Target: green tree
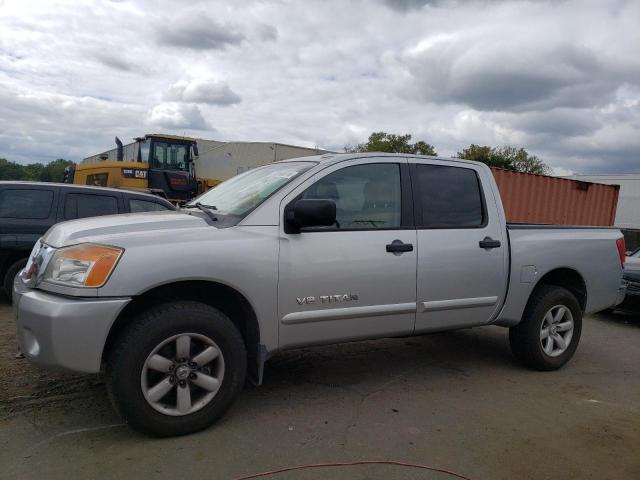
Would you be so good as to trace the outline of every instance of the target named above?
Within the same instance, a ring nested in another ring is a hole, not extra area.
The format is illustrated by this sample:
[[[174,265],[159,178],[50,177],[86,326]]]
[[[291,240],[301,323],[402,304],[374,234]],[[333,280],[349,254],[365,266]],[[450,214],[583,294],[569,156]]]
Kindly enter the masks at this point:
[[[63,182],[64,170],[67,166],[73,165],[72,161],[61,159],[54,160],[46,165],[39,163],[35,163],[27,165],[23,165],[0,158],[0,180],[26,180],[48,182]]]
[[[47,164],[44,168],[40,176],[40,181],[49,182],[62,182],[64,177],[64,171],[66,167],[73,165],[73,162],[71,161],[59,158]]]
[[[23,167],[23,171],[25,176],[27,180],[39,181],[45,168],[45,165],[41,163],[33,163]]]
[[[23,169],[25,167],[14,162],[11,162],[3,158],[0,158],[0,180],[20,180],[24,179],[24,174]]]
[[[458,158],[477,161],[484,163],[490,166],[524,173],[543,174],[549,174],[551,170],[540,158],[534,155],[530,155],[524,148],[518,148],[511,146],[498,147],[482,146],[472,144],[456,154]]]
[[[369,137],[367,142],[359,144],[355,146],[345,146],[345,152],[349,153],[366,152],[408,153],[426,155],[437,155],[433,146],[423,141],[418,141],[414,143],[410,143],[413,135],[407,134],[403,135],[389,134],[385,132],[373,132]]]

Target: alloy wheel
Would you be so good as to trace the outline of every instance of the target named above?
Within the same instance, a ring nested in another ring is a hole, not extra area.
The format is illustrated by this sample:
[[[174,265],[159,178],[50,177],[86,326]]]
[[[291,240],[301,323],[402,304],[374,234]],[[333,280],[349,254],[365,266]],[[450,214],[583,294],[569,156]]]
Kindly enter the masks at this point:
[[[563,305],[557,305],[548,310],[543,319],[540,330],[540,340],[544,353],[551,357],[557,357],[566,351],[572,339],[574,330],[574,325],[573,316],[570,309]]]
[[[224,358],[221,350],[212,339],[204,335],[193,333],[182,333],[168,338],[155,347],[145,360],[141,375],[141,386],[143,394],[150,406],[161,413],[172,416],[184,416],[198,411],[211,402],[216,395],[222,383],[225,370]]]

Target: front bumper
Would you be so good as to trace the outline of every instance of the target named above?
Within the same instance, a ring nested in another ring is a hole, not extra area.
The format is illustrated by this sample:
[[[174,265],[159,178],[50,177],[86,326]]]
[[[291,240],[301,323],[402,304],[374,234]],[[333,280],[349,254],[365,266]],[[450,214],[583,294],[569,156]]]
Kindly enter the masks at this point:
[[[118,315],[131,299],[127,298],[105,299],[64,297],[25,287],[20,279],[16,278],[14,285],[13,305],[17,328],[18,341],[23,354],[34,364],[45,367],[56,367],[80,372],[95,373],[100,370],[102,354],[109,330]]]

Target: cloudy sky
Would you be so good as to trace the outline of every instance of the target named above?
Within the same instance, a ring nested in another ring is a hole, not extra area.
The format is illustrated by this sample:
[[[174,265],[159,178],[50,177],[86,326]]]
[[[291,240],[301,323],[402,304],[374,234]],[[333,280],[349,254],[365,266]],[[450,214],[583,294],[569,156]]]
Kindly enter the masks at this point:
[[[471,143],[523,146],[561,172],[598,173],[640,173],[640,1],[512,1],[384,0],[126,1],[0,0],[0,156],[23,163],[64,158],[76,160],[112,147],[115,134],[127,141],[144,133],[168,132],[222,140],[273,141],[340,150],[347,144],[361,142],[374,130],[411,134],[434,145],[439,154],[449,156]]]

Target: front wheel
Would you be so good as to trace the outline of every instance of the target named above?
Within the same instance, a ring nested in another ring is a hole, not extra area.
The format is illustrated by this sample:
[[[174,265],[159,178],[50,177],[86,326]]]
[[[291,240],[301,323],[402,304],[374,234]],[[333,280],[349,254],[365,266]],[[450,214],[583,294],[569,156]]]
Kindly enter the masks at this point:
[[[107,367],[107,382],[112,402],[128,424],[138,431],[157,436],[170,436],[187,434],[206,428],[223,415],[243,388],[246,370],[246,349],[241,335],[228,317],[213,307],[195,302],[182,301],[159,305],[141,314],[119,337],[109,355]]]
[[[526,308],[521,321],[518,325],[510,329],[509,338],[512,351],[519,360],[528,367],[538,370],[546,371],[559,369],[566,364],[576,351],[581,336],[582,318],[582,311],[578,302],[573,294],[565,288],[549,285],[541,285],[533,294]]]

